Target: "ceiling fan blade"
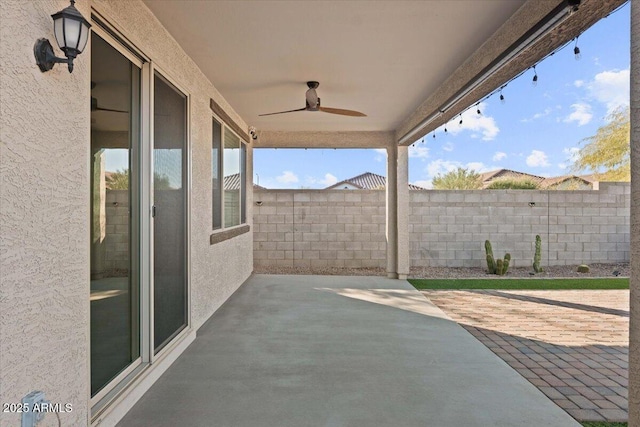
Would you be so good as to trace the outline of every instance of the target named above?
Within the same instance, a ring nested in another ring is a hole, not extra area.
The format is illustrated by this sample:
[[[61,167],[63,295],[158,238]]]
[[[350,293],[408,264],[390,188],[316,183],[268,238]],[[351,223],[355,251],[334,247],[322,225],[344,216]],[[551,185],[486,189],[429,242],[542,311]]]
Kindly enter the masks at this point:
[[[366,114],[357,111],[344,109],[340,109],[320,106],[319,110],[326,113],[349,116],[358,117],[366,117]]]
[[[113,112],[124,113],[128,113],[128,111],[119,110],[103,108],[99,107],[97,98],[93,97],[91,97],[91,111],[104,111]]]
[[[127,111],[119,110],[103,108],[99,107],[97,107],[96,106],[95,111],[105,111],[109,112],[126,113],[130,113]]]
[[[277,112],[273,113],[261,114],[258,116],[266,116],[280,114],[293,112],[304,111],[308,108],[305,107],[305,108],[296,109],[292,110]]]

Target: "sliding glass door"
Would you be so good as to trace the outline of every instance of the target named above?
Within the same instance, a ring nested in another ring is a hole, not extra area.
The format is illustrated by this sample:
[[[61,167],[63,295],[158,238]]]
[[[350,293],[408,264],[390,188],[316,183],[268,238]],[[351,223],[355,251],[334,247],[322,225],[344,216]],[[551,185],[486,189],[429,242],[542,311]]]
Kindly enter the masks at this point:
[[[153,160],[154,231],[153,242],[154,282],[153,289],[154,315],[154,348],[156,353],[160,350],[187,325],[187,200],[187,97],[172,84],[156,72],[154,76],[154,137]]]
[[[91,269],[90,296],[91,342],[91,396],[95,395],[111,381],[140,358],[140,344],[139,219],[140,169],[138,165],[140,141],[140,95],[141,69],[120,53],[94,32],[91,43],[92,66],[91,71]]]
[[[90,333],[91,393],[94,413],[98,412],[188,326],[188,100],[187,95],[159,73],[149,61],[121,44],[117,37],[96,23],[91,37],[91,137],[90,218],[91,228]]]

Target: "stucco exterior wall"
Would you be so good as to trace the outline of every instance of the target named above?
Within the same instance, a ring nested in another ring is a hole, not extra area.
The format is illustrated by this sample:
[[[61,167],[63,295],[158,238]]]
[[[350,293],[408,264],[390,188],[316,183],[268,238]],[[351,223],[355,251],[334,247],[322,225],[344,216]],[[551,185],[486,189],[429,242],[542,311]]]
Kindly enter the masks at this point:
[[[85,425],[88,419],[89,391],[89,209],[90,73],[89,55],[85,54],[76,60],[73,74],[60,65],[44,75],[35,64],[33,46],[38,38],[45,37],[55,43],[51,15],[69,4],[58,0],[29,1],[9,0],[0,3],[0,62],[1,93],[0,136],[0,333],[0,368],[1,376],[0,401],[17,403],[31,390],[43,390],[52,402],[73,403],[73,412],[61,415],[64,425]],[[19,414],[0,413],[0,425],[20,425]],[[88,2],[79,2],[78,8],[86,17],[90,14]]]
[[[631,174],[632,178],[631,193],[631,262],[630,303],[629,393],[628,397],[629,413],[629,427],[640,427],[640,76],[640,0],[632,0],[631,5],[631,74],[630,95],[631,117]]]
[[[69,74],[65,66],[58,65],[49,73],[40,73],[33,56],[33,46],[37,38],[46,37],[55,45],[51,15],[69,5],[68,0],[0,1],[1,60],[0,177],[0,322],[0,369],[1,375],[0,402],[18,402],[31,390],[43,390],[52,402],[73,404],[73,412],[59,414],[63,425],[88,425],[90,416],[89,361],[90,151],[90,43],[76,61],[73,73]],[[190,94],[190,130],[192,171],[190,273],[192,325],[197,328],[243,283],[253,269],[251,232],[215,245],[208,244],[211,230],[211,144],[212,127],[209,101],[212,97],[245,129],[245,124],[141,1],[81,0],[75,6],[89,19],[93,7],[160,68],[169,78]],[[0,425],[19,425],[20,414],[0,413]],[[47,417],[46,426],[56,418]]]
[[[485,267],[484,241],[488,238],[492,242],[495,256],[500,256],[509,251],[512,256],[512,266],[522,267],[531,265],[536,233],[542,237],[542,265],[565,265],[587,263],[629,262],[630,229],[629,225],[630,185],[623,183],[601,183],[600,190],[586,191],[481,190],[473,191],[408,191],[408,258],[412,267],[434,266],[449,267]],[[256,202],[261,201],[261,205],[255,207],[254,259],[256,266],[351,267],[386,267],[385,192],[381,190],[261,190],[254,193]]]

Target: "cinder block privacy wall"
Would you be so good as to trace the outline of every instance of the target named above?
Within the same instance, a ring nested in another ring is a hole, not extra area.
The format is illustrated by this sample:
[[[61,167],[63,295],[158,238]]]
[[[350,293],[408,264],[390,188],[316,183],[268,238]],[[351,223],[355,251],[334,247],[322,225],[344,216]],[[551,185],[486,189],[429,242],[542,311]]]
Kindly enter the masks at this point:
[[[543,265],[628,262],[630,241],[630,185],[626,183],[600,183],[600,190],[584,191],[488,190],[462,191],[410,191],[409,222],[409,252],[411,267],[480,267],[485,265],[484,241],[490,239],[497,257],[511,252],[513,266],[529,266],[533,259],[535,235],[541,235]],[[314,267],[386,267],[385,210],[385,194],[383,190],[256,190],[254,194],[254,266]]]

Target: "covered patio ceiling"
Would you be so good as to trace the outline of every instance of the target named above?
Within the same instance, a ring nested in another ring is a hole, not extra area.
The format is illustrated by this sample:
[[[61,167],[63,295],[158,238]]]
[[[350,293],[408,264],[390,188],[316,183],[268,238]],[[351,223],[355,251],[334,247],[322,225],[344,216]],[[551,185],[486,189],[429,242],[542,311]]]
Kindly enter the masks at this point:
[[[499,69],[491,70],[509,52],[537,31],[550,17],[577,1],[555,0],[370,1],[229,1],[145,0],[146,4],[246,123],[258,129],[258,147],[381,147],[396,143],[409,144],[457,114],[586,29],[620,5],[625,0],[582,0],[577,10]],[[368,117],[352,117],[306,111],[262,117],[258,115],[304,107],[308,80],[319,80],[318,94],[323,106],[361,111]]]

